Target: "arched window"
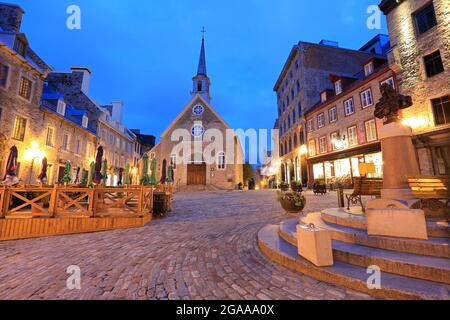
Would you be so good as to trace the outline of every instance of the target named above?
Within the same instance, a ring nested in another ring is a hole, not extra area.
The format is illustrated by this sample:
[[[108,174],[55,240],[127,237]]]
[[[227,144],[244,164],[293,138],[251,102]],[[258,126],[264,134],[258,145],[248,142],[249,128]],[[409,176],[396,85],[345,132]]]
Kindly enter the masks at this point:
[[[197,83],[197,90],[198,92],[202,92],[202,83],[203,82],[199,81]]]
[[[170,158],[170,165],[175,171],[177,164],[177,156],[174,154],[172,154]]]
[[[219,170],[224,170],[226,166],[226,156],[224,152],[220,152],[219,151],[218,156],[217,166]]]

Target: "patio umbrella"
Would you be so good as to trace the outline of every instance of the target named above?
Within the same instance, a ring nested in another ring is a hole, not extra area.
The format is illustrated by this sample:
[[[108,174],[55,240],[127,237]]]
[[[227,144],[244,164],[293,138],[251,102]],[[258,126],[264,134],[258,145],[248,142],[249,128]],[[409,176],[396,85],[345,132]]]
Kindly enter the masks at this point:
[[[88,181],[88,174],[87,170],[83,169],[82,170],[82,176],[80,184],[84,186],[86,186]]]
[[[155,185],[157,184],[156,171],[156,165],[157,167],[156,159],[152,159],[151,166],[151,170],[150,185]]]
[[[90,166],[89,179],[88,184],[87,184],[89,188],[93,188],[94,186],[94,182],[95,170],[96,166],[95,162],[91,162]]]
[[[130,164],[127,164],[125,169],[123,181],[124,183],[124,185],[129,185],[131,184],[130,177]]]
[[[10,152],[7,163],[6,172],[4,179],[3,184],[9,186],[17,185],[19,183],[19,179],[17,176],[17,168],[18,150],[16,146],[12,146],[14,147],[11,147]]]
[[[64,175],[61,182],[65,184],[67,184],[71,182],[70,172],[71,170],[71,165],[69,161],[66,161],[65,169],[64,171]]]
[[[122,181],[123,179],[123,175],[124,169],[122,168],[119,169],[118,185],[118,186],[122,186],[123,185]]]
[[[42,184],[46,184],[47,182],[47,172],[48,166],[47,159],[45,156],[42,161],[42,167],[40,175],[38,177],[38,182]]]
[[[144,154],[143,159],[143,163],[141,179],[141,184],[145,186],[146,186],[151,184],[151,180],[149,176],[148,175],[148,170],[149,166],[148,159],[148,155],[146,154]]]
[[[103,150],[103,147],[98,147],[98,149],[95,164],[94,174],[93,181],[94,184],[98,185],[101,183],[102,177],[101,171],[102,169]]]
[[[167,167],[167,161],[165,160],[163,161],[162,170],[161,181],[159,181],[163,184],[165,184],[167,179],[167,171],[166,173]]]
[[[168,168],[167,181],[168,183],[172,183],[173,181],[173,168],[171,164]]]
[[[107,180],[108,178],[107,174],[108,170],[108,163],[106,159],[103,162],[103,163],[101,174],[103,179],[103,183],[106,187]]]

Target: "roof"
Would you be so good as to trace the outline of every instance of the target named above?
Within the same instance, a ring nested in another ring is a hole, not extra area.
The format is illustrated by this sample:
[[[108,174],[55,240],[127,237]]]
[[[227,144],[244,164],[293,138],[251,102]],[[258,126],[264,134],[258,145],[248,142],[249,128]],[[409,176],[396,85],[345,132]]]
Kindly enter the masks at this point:
[[[204,38],[202,38],[201,53],[200,51],[199,63],[198,67],[197,76],[207,76],[206,60],[205,47],[204,42]]]
[[[379,5],[380,10],[386,15],[401,3],[404,0],[382,0],[382,1]]]

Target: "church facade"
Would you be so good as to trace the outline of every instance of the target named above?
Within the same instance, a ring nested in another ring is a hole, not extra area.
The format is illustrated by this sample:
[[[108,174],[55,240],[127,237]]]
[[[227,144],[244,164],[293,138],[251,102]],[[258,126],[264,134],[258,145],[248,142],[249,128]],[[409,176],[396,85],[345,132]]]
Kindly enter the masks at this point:
[[[197,74],[193,79],[193,89],[191,93],[192,98],[161,136],[160,141],[149,153],[149,157],[157,160],[157,170],[156,174],[158,178],[165,176],[171,167],[173,171],[173,182],[177,190],[189,189],[190,186],[198,186],[207,189],[218,189],[233,190],[237,188],[239,183],[243,183],[243,151],[239,140],[233,131],[211,105],[210,87],[211,82],[207,74],[204,38],[203,37]]]

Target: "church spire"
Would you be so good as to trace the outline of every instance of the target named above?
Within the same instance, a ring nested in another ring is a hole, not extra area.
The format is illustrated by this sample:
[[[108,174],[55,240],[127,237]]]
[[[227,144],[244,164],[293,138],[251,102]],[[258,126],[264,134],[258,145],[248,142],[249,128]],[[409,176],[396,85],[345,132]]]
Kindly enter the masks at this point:
[[[202,42],[199,61],[198,67],[197,74],[193,79],[193,90],[191,94],[194,96],[196,95],[200,95],[204,98],[209,102],[211,98],[209,90],[210,86],[210,80],[207,75],[206,61],[205,46],[205,39],[204,35],[206,32],[204,27],[202,30],[203,35],[202,38]]]

